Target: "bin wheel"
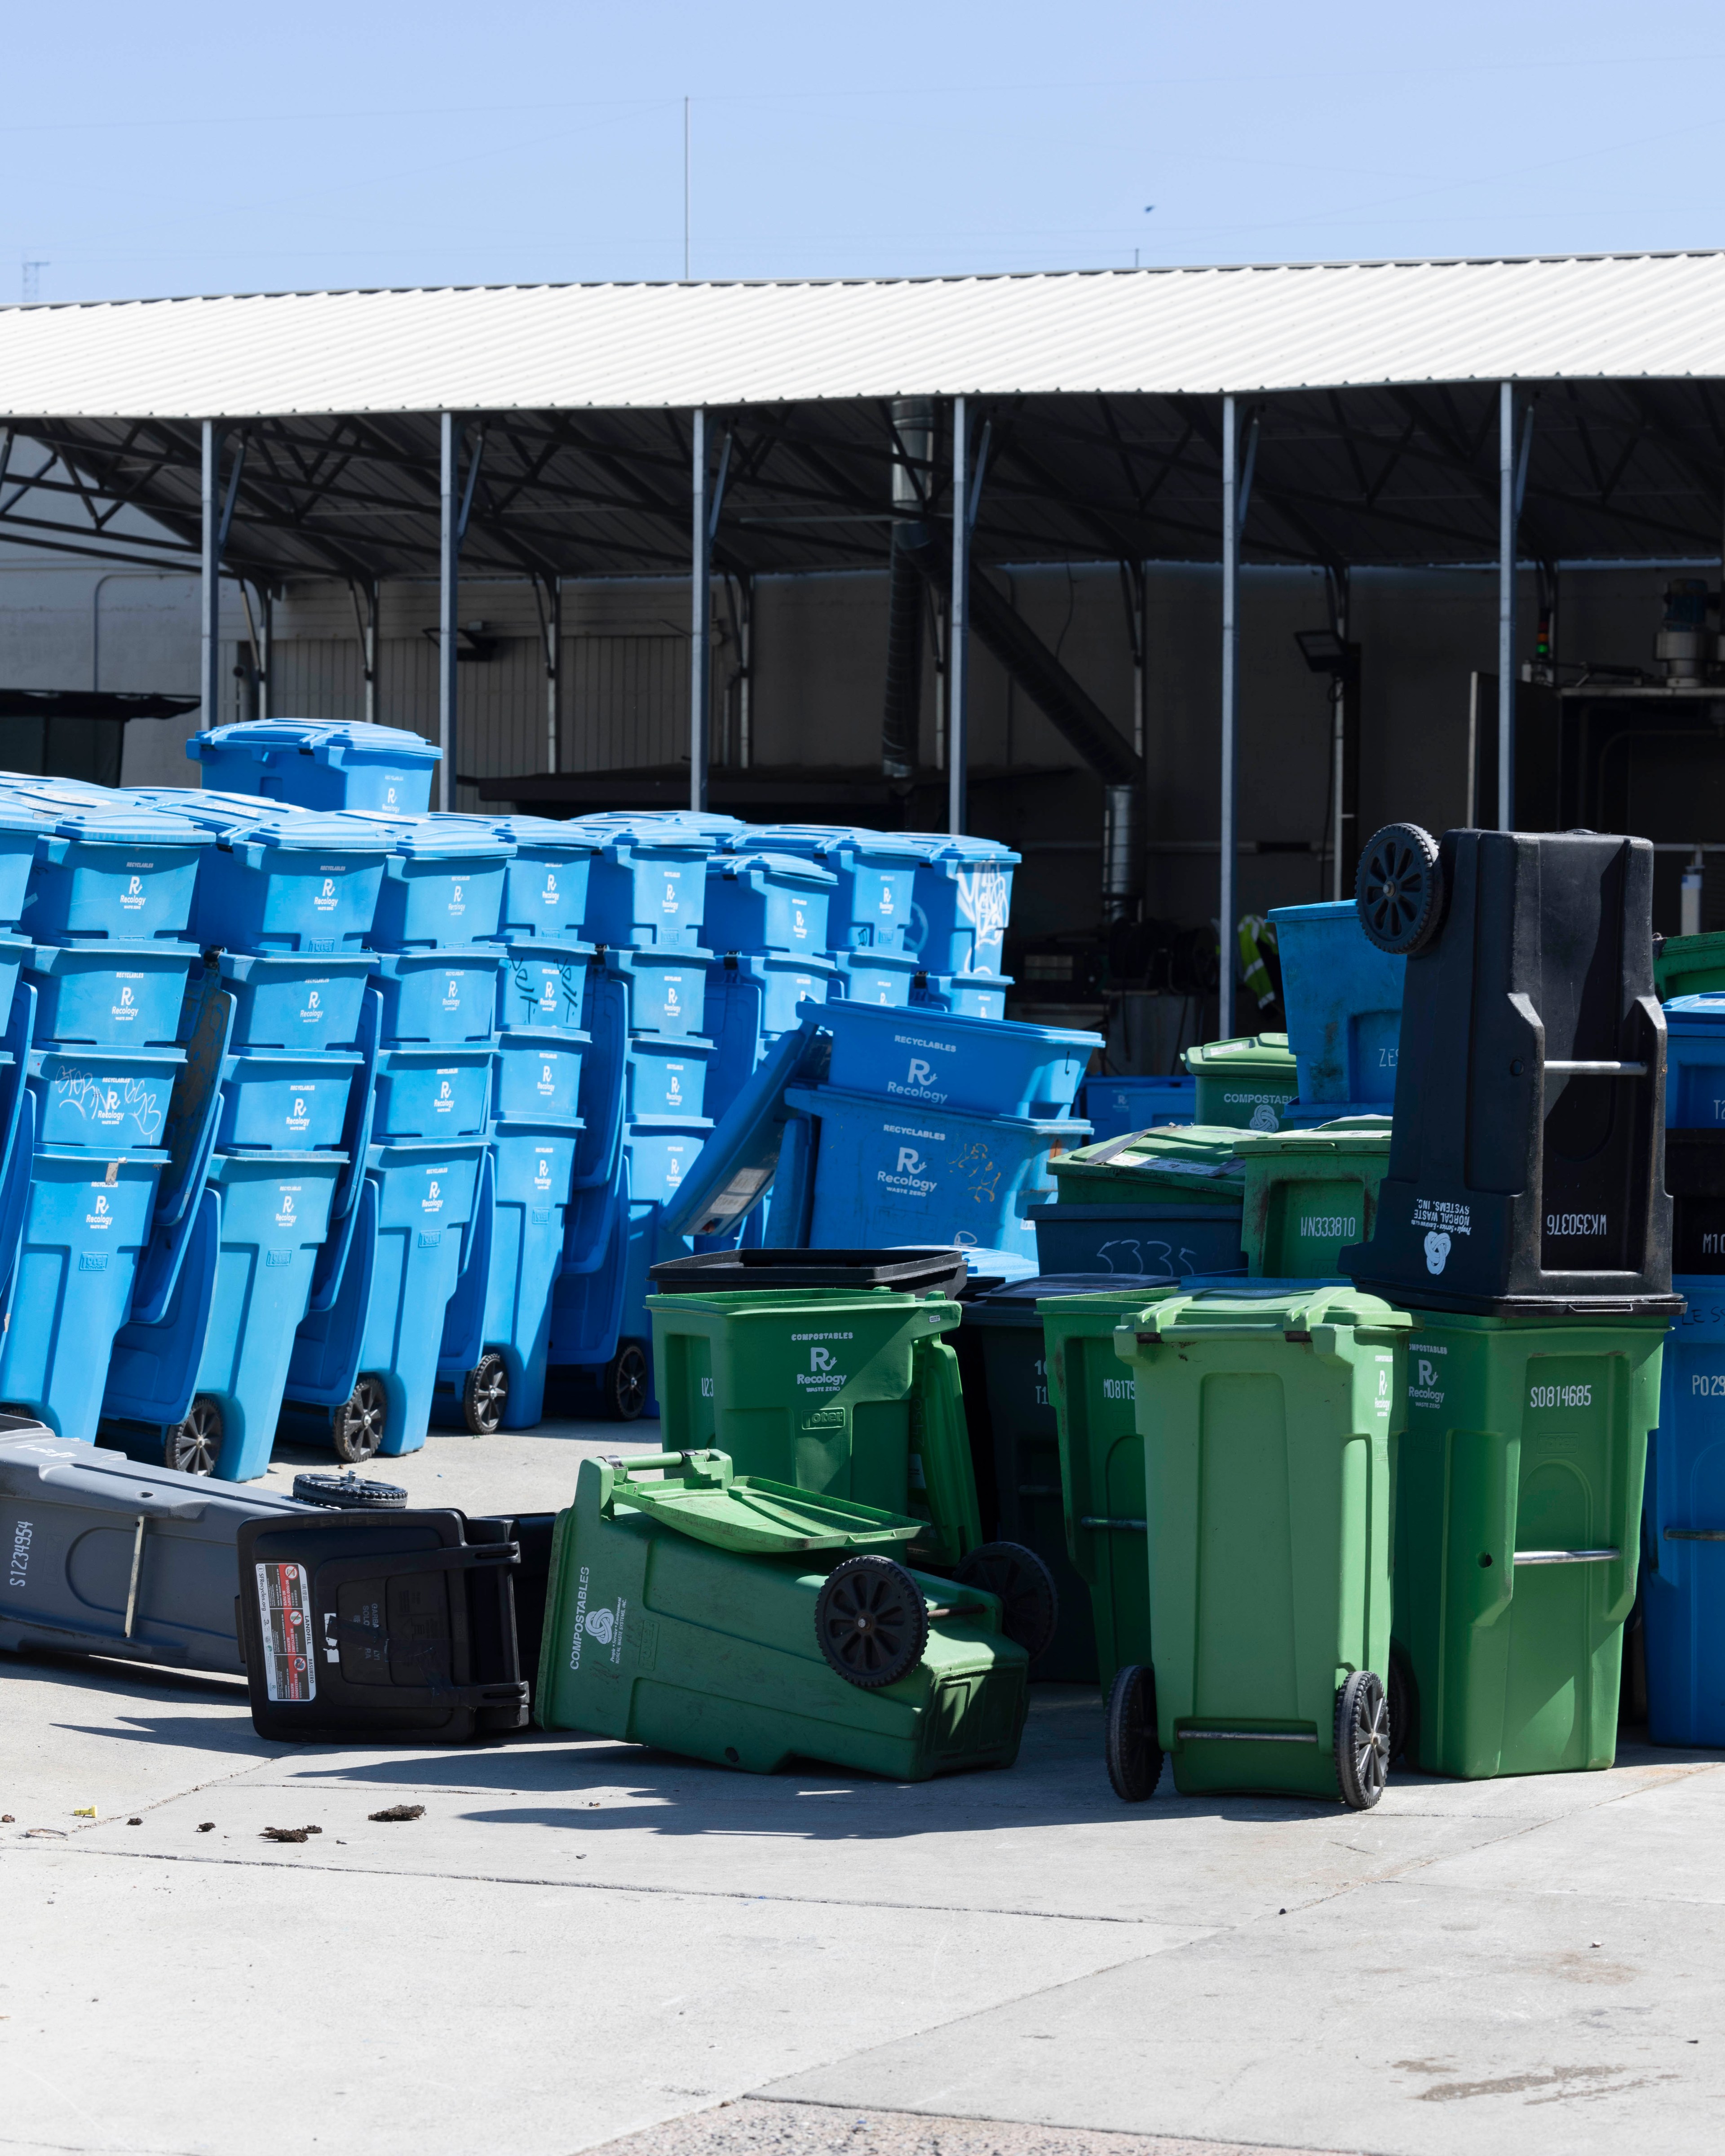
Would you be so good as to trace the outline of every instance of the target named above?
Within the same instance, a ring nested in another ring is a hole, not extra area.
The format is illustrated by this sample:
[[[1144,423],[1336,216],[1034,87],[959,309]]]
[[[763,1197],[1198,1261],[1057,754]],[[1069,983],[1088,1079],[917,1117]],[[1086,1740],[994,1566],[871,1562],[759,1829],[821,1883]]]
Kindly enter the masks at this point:
[[[306,1471],[295,1476],[291,1495],[299,1502],[335,1509],[357,1511],[403,1509],[408,1497],[405,1488],[381,1481],[357,1477],[350,1471],[342,1476],[324,1471]]]
[[[1153,1671],[1145,1665],[1124,1665],[1118,1670],[1110,1690],[1105,1710],[1105,1757],[1110,1781],[1117,1796],[1126,1803],[1141,1803],[1153,1796],[1161,1776],[1163,1758],[1158,1738]]]
[[[1368,1670],[1353,1672],[1337,1692],[1335,1717],[1335,1752],[1342,1800],[1348,1808],[1361,1810],[1375,1807],[1384,1792],[1389,1765],[1391,1740],[1389,1710],[1383,1687],[1374,1673]]]
[[[1003,1604],[1004,1635],[1023,1648],[1033,1663],[1044,1653],[1054,1638],[1059,1619],[1059,1595],[1054,1577],[1044,1560],[1027,1546],[1010,1542],[995,1542],[978,1546],[966,1555],[953,1575],[961,1584],[982,1589],[999,1596]]]
[[[509,1394],[509,1380],[502,1356],[488,1351],[464,1378],[461,1396],[463,1414],[467,1429],[475,1436],[493,1435],[501,1427]]]
[[[817,1641],[828,1664],[845,1680],[864,1689],[876,1689],[898,1681],[918,1665],[926,1649],[928,1632],[927,1604],[914,1577],[894,1559],[878,1555],[862,1555],[844,1561],[827,1577],[818,1594],[814,1617]]]
[[[1356,910],[1366,936],[1376,947],[1393,955],[1412,955],[1432,942],[1440,925],[1445,896],[1438,844],[1426,829],[1413,824],[1393,824],[1376,832],[1361,855],[1357,879]]]
[[[374,1457],[382,1445],[387,1414],[387,1393],[382,1378],[371,1373],[361,1374],[348,1400],[331,1413],[331,1441],[337,1458],[357,1465]]]
[[[649,1374],[645,1353],[638,1342],[624,1342],[606,1368],[602,1379],[603,1410],[608,1419],[624,1422],[633,1421],[641,1415],[647,1403]]]
[[[213,1475],[223,1437],[223,1422],[219,1405],[209,1395],[196,1394],[186,1418],[167,1432],[164,1444],[164,1466],[180,1471],[206,1476]]]
[[[1393,1643],[1390,1650],[1387,1691],[1387,1699],[1390,1744],[1389,1763],[1391,1767],[1400,1764],[1413,1743],[1417,1722],[1417,1691],[1412,1671],[1403,1649]]]

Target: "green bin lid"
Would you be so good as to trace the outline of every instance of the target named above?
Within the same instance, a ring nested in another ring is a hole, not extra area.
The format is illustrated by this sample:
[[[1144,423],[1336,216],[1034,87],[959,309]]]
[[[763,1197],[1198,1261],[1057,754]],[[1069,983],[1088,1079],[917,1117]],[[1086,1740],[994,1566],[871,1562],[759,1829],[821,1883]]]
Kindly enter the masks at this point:
[[[1654,960],[1656,990],[1661,1001],[1681,995],[1725,988],[1725,932],[1715,932],[1667,938]]]
[[[1317,1327],[1337,1325],[1357,1330],[1409,1330],[1413,1322],[1410,1314],[1353,1285],[1266,1283],[1258,1288],[1246,1283],[1203,1289],[1172,1297],[1145,1310],[1143,1329],[1167,1337],[1253,1332],[1308,1334]]]
[[[845,1499],[750,1476],[733,1476],[732,1458],[719,1450],[636,1457],[613,1468],[612,1501],[639,1511],[662,1525],[717,1548],[752,1554],[789,1554],[814,1550],[869,1550],[909,1542],[925,1523]],[[636,1481],[638,1473],[660,1471],[664,1480]]]
[[[1393,1120],[1388,1116],[1367,1116],[1340,1118],[1322,1125],[1267,1132],[1243,1130],[1235,1133],[1243,1166],[1250,1166],[1266,1157],[1318,1163],[1358,1154],[1377,1160],[1388,1153]]]
[[[1195,1045],[1185,1051],[1186,1069],[1194,1076],[1226,1076],[1245,1070],[1260,1078],[1287,1077],[1291,1086],[1297,1082],[1296,1063],[1286,1034],[1267,1033],[1256,1036],[1245,1036]]]
[[[1219,1206],[1239,1204],[1244,1191],[1244,1168],[1237,1156],[1240,1130],[1224,1126],[1173,1125],[1155,1127],[1073,1149],[1050,1158],[1061,1203],[1116,1203],[1138,1197],[1158,1202],[1188,1202]]]

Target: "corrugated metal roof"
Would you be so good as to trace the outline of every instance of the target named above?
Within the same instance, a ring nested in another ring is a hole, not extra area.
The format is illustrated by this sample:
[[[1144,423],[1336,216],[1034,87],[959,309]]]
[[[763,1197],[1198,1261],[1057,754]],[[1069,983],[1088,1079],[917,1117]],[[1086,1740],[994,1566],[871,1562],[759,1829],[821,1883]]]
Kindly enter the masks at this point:
[[[924,394],[1206,393],[1477,381],[1725,377],[1725,254],[1707,254],[1108,272],[882,282],[538,286],[263,295],[0,309],[0,413],[13,417],[174,418],[472,411],[688,408]]]

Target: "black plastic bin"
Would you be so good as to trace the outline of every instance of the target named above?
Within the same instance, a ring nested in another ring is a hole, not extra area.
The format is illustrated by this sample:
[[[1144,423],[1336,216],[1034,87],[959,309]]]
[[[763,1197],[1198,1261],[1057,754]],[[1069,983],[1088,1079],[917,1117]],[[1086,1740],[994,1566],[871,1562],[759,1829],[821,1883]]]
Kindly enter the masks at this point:
[[[891,1250],[746,1249],[689,1255],[655,1264],[649,1270],[655,1292],[662,1294],[720,1292],[759,1288],[853,1290],[876,1286],[910,1293],[932,1291],[954,1296],[969,1279],[966,1252],[956,1248],[911,1252]]]
[[[1654,852],[1647,840],[1585,833],[1527,834],[1452,829],[1439,844],[1413,826],[1394,826],[1375,836],[1362,860],[1358,910],[1372,940],[1408,954],[1390,1154],[1372,1241],[1343,1250],[1339,1262],[1360,1286],[1404,1304],[1482,1314],[1534,1313],[1574,1305],[1630,1314],[1671,1310],[1671,1207],[1664,1181],[1666,1026],[1654,985],[1651,911]]]

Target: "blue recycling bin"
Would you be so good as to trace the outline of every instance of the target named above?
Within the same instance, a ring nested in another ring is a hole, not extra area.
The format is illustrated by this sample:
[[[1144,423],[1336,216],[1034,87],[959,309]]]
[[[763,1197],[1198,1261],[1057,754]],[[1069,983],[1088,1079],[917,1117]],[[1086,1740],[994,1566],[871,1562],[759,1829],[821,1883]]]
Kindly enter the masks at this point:
[[[1656,1744],[1712,1748],[1725,1745],[1725,1274],[1673,1276],[1672,1287],[1686,1302],[1663,1348],[1658,1427],[1650,1435],[1642,1517],[1640,1584],[1645,1658],[1649,1735]]]
[[[200,867],[193,917],[194,938],[205,947],[252,952],[359,952],[370,936],[393,839],[390,824],[331,814],[294,815],[268,810],[249,820],[228,821],[213,828],[214,844]]]
[[[100,1047],[172,1048],[176,1043],[187,987],[193,968],[201,965],[200,948],[193,942],[156,942],[131,946],[95,941],[54,946],[22,945],[23,969],[37,994],[36,1040],[41,1043]],[[17,974],[7,978],[13,939],[0,938],[0,1008],[8,1008]]]
[[[502,1030],[496,1034],[492,1112],[494,1118],[533,1123],[575,1124],[580,1119],[582,1072],[592,1043],[586,1033],[533,1027]]]
[[[308,1053],[269,1050],[245,1050],[224,1056],[215,1142],[220,1151],[318,1153],[341,1148],[355,1083],[361,1079],[364,1062],[359,1053],[326,1050]]]
[[[1117,1204],[1036,1204],[1027,1210],[1041,1271],[1133,1276],[1171,1272],[1181,1276],[1245,1274],[1247,1262],[1242,1246],[1241,1208],[1188,1206],[1174,1202],[1142,1201]]]
[[[803,1008],[824,1006],[836,969],[829,958],[794,958],[784,954],[730,954],[711,968],[707,978],[706,1019],[715,1048],[706,1083],[706,1112],[722,1116],[753,1073],[771,1044],[800,1024]]]
[[[857,1001],[901,1009],[909,1006],[913,983],[922,970],[920,961],[913,956],[886,947],[851,950],[834,949],[829,953],[835,968],[827,1001]]]
[[[311,1051],[352,1050],[358,1040],[363,999],[377,961],[372,953],[223,952],[215,958],[219,986],[234,999],[234,1017],[231,1043],[235,1047]]]
[[[1021,858],[1004,844],[972,836],[906,834],[916,853],[912,916],[906,944],[931,974],[978,973],[999,975],[1004,970],[1004,941],[1010,910],[1014,872]]]
[[[1671,1128],[1725,1128],[1725,993],[1709,992],[1677,997],[1664,1004],[1667,1034],[1666,1123]]]
[[[1091,1055],[1102,1045],[1101,1036],[1089,1031],[965,1018],[955,1014],[892,1009],[853,1000],[829,1004],[820,1021],[833,1036],[829,1084],[839,1091],[878,1095],[886,1105],[907,1104],[1021,1118],[1060,1118],[1070,1112]]]
[[[768,952],[813,955],[824,952],[828,942],[829,901],[838,880],[834,873],[810,859],[769,851],[715,854],[708,861],[704,942],[714,952]]]
[[[1276,929],[1288,1039],[1296,1061],[1301,1102],[1369,1103],[1381,1111],[1394,1101],[1405,957],[1384,952],[1368,942],[1353,900],[1275,908],[1267,917]]]
[[[26,903],[37,839],[44,827],[44,818],[36,805],[10,795],[0,778],[0,932],[14,930],[21,921]]]
[[[490,944],[376,954],[372,983],[382,1001],[382,1040],[384,1046],[462,1045],[488,1043],[494,1030],[504,947]]]
[[[505,946],[496,984],[495,1022],[499,1028],[540,1028],[559,1031],[583,1031],[595,954],[593,947],[580,941],[537,937],[515,942]]]
[[[603,840],[589,869],[587,911],[580,934],[591,943],[634,948],[665,948],[688,952],[701,947],[708,857],[713,850],[711,838],[680,822],[619,819],[587,826]]]
[[[507,840],[516,850],[508,864],[496,936],[509,942],[543,937],[557,941],[578,941],[585,915],[591,864],[603,842],[599,835],[577,823],[527,814],[496,814],[482,810],[476,815],[440,815],[438,819],[480,824]]]
[[[380,1451],[393,1456],[423,1447],[434,1391],[446,1308],[459,1280],[488,1141],[481,1139],[447,1144],[408,1143],[371,1146],[344,1266],[327,1307],[310,1312],[295,1334],[285,1393],[286,1400],[321,1419],[346,1411],[362,1377],[370,1380],[384,1403]]]
[[[650,1268],[662,1255],[660,1205],[653,1200],[632,1198],[626,1180],[614,1190],[593,1229],[571,1228],[553,1291],[549,1362],[586,1378],[601,1412],[625,1420],[639,1413],[655,1418],[659,1411],[653,1389],[651,1329],[644,1301],[651,1287]]]
[[[630,1040],[626,1053],[625,1115],[633,1124],[644,1125],[662,1122],[680,1124],[706,1116],[705,1096],[708,1070],[714,1055],[714,1044],[706,1040],[638,1034]]]
[[[368,943],[377,952],[452,948],[489,942],[495,937],[502,907],[507,868],[513,852],[511,843],[475,819],[424,817],[412,821],[357,814],[354,821],[388,834],[391,839]]]
[[[1092,1125],[1096,1142],[1156,1127],[1192,1123],[1195,1120],[1196,1080],[1189,1075],[1155,1077],[1094,1074],[1086,1078],[1080,1093],[1081,1111]]]
[[[964,1016],[997,1020],[1005,1017],[1007,992],[1014,983],[1012,977],[973,973],[944,974],[920,972],[913,977],[909,998],[910,1007],[937,1009]]]
[[[22,918],[23,931],[37,943],[47,945],[96,938],[131,943],[187,938],[201,861],[213,844],[214,834],[180,817],[152,808],[94,803],[45,809]]]
[[[1090,1126],[1074,1118],[989,1116],[906,1104],[829,1086],[789,1088],[785,1101],[819,1122],[808,1244],[811,1248],[876,1248],[916,1242],[993,1247],[1037,1256],[1028,1209],[1054,1194],[1045,1176],[1050,1154],[1086,1142]]]
[[[151,1152],[162,1147],[176,1081],[187,1057],[179,1049],[126,1050],[62,1049],[51,1045],[33,1047],[29,1055],[28,1083],[35,1104],[35,1140],[39,1146],[89,1152]]]
[[[231,1482],[256,1479],[268,1471],[297,1328],[306,1312],[316,1257],[327,1234],[332,1194],[347,1162],[337,1152],[278,1152],[213,1158],[175,1285],[160,1322],[125,1323],[115,1337],[103,1403],[104,1421],[132,1425],[153,1450],[196,1409],[198,1436],[216,1450],[213,1474]]]
[[[675,1199],[698,1161],[714,1126],[711,1120],[691,1116],[678,1122],[668,1118],[624,1124],[620,1147],[628,1168],[629,1188],[633,1196],[642,1202],[665,1204]]]
[[[402,1141],[482,1138],[489,1127],[495,1049],[489,1044],[475,1046],[409,1047],[381,1050],[377,1059],[373,1092],[373,1141],[378,1143]]]
[[[335,722],[286,717],[242,722],[205,730],[187,742],[186,754],[201,765],[205,782],[217,787],[275,798],[311,809],[357,808],[401,814],[424,814],[429,808],[434,768],[442,755],[439,746],[405,730],[354,721]]]
[[[655,951],[607,947],[593,970],[583,1022],[597,1038],[602,1024],[595,1011],[603,991],[621,1002],[621,1023],[627,1030],[702,1036],[710,954],[698,950]]]
[[[904,952],[912,919],[918,850],[909,834],[876,832],[854,827],[783,824],[755,827],[732,843],[740,850],[802,855],[836,879],[829,905],[828,950],[834,951],[882,950]]]

